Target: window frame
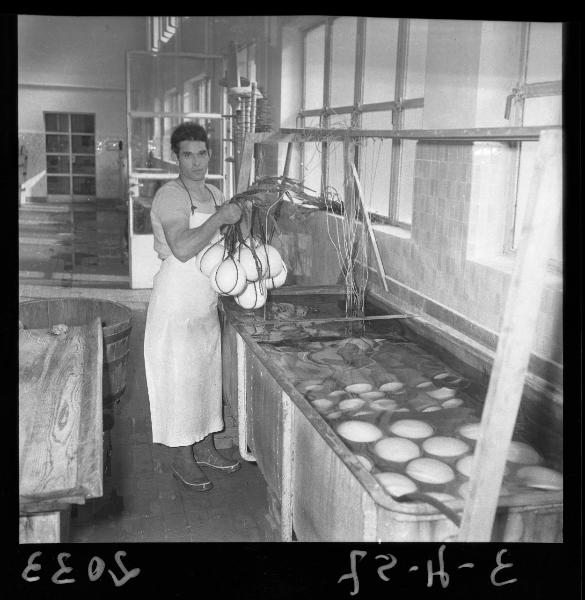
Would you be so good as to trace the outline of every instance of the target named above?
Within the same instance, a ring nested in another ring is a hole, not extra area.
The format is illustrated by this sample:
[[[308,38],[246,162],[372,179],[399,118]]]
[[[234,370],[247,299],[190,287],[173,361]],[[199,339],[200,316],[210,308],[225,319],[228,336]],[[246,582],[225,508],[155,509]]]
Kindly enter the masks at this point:
[[[97,196],[96,163],[96,113],[76,112],[43,111],[44,130],[45,140],[45,155],[47,175],[47,195],[58,198],[93,197]],[[79,115],[92,117],[93,123],[93,133],[75,131],[72,128],[72,116]],[[65,136],[68,140],[68,150],[65,152],[52,152],[47,150],[48,145],[47,141],[52,136]],[[69,183],[69,193],[50,193],[48,187],[48,178],[67,178]],[[47,128],[47,116],[51,115],[67,116],[67,131],[54,131]],[[87,137],[93,139],[93,152],[74,152],[73,145],[73,136]],[[74,173],[74,163],[77,156],[85,158],[89,157],[93,157],[93,173]],[[69,167],[68,171],[54,172],[49,170],[48,158],[52,156],[61,157],[68,157]],[[74,192],[74,179],[93,179],[93,193],[80,193]]]
[[[520,56],[518,66],[518,78],[517,85],[512,89],[507,101],[505,118],[510,119],[514,127],[524,127],[525,100],[530,98],[562,96],[562,81],[547,81],[527,83],[527,75],[529,64],[529,54],[531,22],[521,23],[520,48]],[[515,258],[518,250],[513,245],[516,237],[518,196],[519,191],[520,163],[522,148],[522,142],[517,142],[512,145],[514,152],[511,162],[512,163],[509,187],[509,199],[506,213],[503,249],[503,255]],[[550,258],[547,266],[554,271],[561,271],[562,265],[558,260]]]
[[[398,18],[398,31],[394,97],[385,102],[363,103],[366,56],[367,17],[356,17],[356,46],[354,72],[354,84],[353,105],[331,106],[332,29],[334,21],[344,17],[336,16],[321,19],[302,29],[301,65],[302,81],[301,108],[298,113],[297,121],[300,128],[305,128],[307,118],[319,116],[319,127],[326,129],[330,127],[331,115],[350,115],[351,128],[361,128],[363,115],[381,111],[392,111],[392,130],[402,130],[404,122],[404,111],[410,109],[419,109],[424,107],[424,97],[412,98],[404,98],[406,86],[408,55],[408,47],[411,19]],[[324,50],[324,72],[323,103],[320,108],[307,109],[305,105],[306,93],[306,41],[308,33],[325,25]],[[389,176],[389,190],[386,214],[382,215],[376,212],[370,211],[375,220],[410,230],[412,223],[399,220],[399,184],[403,146],[399,138],[393,138]],[[328,184],[329,159],[327,142],[321,142],[321,190],[325,190]],[[355,148],[354,163],[359,173],[362,174],[359,148]],[[301,152],[301,163],[305,162],[306,152],[303,144]]]

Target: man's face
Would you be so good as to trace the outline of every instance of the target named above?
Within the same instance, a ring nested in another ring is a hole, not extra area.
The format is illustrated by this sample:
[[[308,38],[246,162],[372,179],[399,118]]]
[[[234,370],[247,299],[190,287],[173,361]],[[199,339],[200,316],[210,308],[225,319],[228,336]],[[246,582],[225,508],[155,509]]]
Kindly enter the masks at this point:
[[[182,177],[196,181],[200,181],[204,180],[207,172],[210,156],[204,141],[180,141],[179,146],[178,158],[180,173]]]

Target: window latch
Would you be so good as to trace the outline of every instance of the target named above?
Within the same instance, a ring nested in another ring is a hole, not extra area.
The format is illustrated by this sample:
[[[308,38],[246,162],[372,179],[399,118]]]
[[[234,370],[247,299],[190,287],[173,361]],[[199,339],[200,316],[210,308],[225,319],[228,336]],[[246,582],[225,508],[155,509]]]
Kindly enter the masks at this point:
[[[525,94],[524,93],[524,89],[520,87],[516,87],[512,89],[512,93],[506,97],[506,102],[504,118],[509,121],[512,105],[512,103],[524,98]]]

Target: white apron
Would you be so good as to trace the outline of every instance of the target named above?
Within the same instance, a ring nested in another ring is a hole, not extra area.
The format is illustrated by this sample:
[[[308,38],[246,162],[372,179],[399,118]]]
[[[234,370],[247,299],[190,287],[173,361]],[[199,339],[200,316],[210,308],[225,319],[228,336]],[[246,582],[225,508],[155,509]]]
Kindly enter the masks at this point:
[[[221,431],[224,427],[222,411],[221,341],[217,304],[217,294],[211,288],[209,279],[197,269],[195,257],[183,263],[171,254],[162,264],[155,277],[147,314],[144,344],[145,368],[151,415],[153,442],[173,447],[190,445],[202,439],[210,433]],[[212,215],[195,211],[190,217],[189,228],[198,227]]]

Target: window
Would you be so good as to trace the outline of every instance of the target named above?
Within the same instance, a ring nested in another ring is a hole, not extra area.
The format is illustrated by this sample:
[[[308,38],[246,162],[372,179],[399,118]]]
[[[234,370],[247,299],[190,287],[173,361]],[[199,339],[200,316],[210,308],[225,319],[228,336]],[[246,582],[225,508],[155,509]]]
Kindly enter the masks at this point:
[[[91,114],[63,113],[44,112],[46,138],[47,190],[47,195],[70,196],[80,195],[87,196],[95,196],[96,192],[95,173],[95,115]]]
[[[336,17],[319,24],[304,32],[303,83],[302,108],[299,114],[301,127],[344,128],[350,127],[375,130],[422,129],[422,110],[424,102],[425,66],[428,21],[422,20],[375,18]],[[371,138],[362,138],[356,150],[356,162],[369,209],[382,220],[399,226],[410,227],[412,219],[412,201],[415,141],[375,137],[374,133]],[[303,144],[301,175],[308,187],[319,190],[331,186],[343,197],[343,143],[328,141]]]
[[[562,25],[558,23],[523,23],[521,58],[517,85],[509,96],[506,115],[514,126],[537,126],[562,125],[561,103],[562,95]],[[530,180],[534,165],[537,142],[521,142],[516,145],[516,165],[512,204],[509,213],[505,242],[505,251],[513,253],[517,249],[530,192]],[[553,259],[558,262],[562,261],[561,227],[559,223]]]

